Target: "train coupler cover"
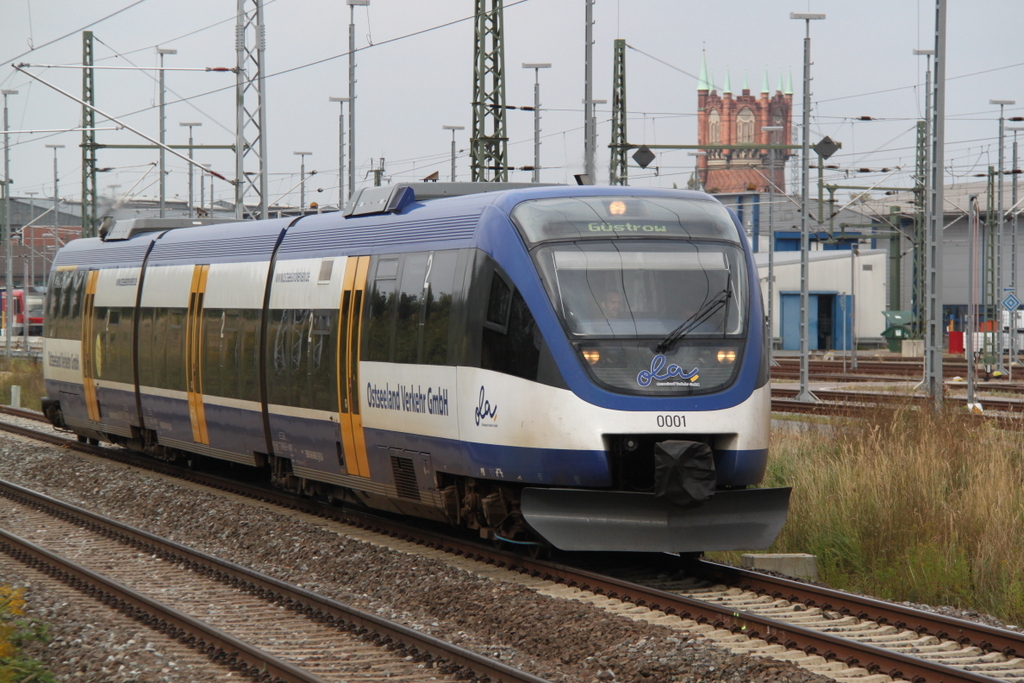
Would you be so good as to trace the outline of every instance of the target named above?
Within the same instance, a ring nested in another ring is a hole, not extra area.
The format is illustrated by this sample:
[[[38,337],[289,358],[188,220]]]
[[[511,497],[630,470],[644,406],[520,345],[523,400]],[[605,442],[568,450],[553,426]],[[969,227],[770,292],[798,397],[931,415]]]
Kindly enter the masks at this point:
[[[716,492],[716,476],[713,452],[707,444],[701,442],[678,440],[658,442],[654,447],[655,467],[655,497],[685,508],[696,507],[707,502]]]
[[[580,489],[527,488],[522,491],[521,511],[525,520],[534,531],[557,548],[568,551],[604,551],[694,553],[707,551],[767,549],[774,541],[786,519],[791,488],[722,490],[697,507],[684,508],[654,494]]]

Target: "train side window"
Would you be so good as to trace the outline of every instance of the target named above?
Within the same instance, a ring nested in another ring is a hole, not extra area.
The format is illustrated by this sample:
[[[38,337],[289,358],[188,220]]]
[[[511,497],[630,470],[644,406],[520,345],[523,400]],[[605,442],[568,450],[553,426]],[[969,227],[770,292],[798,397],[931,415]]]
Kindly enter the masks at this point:
[[[274,404],[336,411],[337,397],[335,362],[332,351],[337,345],[337,312],[332,310],[272,310],[269,329],[272,353],[269,371],[268,400]]]
[[[101,379],[125,383],[134,383],[131,361],[131,333],[133,308],[97,307],[95,311],[94,339],[90,342],[94,344],[93,350],[95,361],[96,376]]]
[[[507,331],[511,307],[512,293],[511,287],[499,273],[495,271],[492,276],[485,323],[485,327],[503,333]]]
[[[257,333],[260,311],[255,309],[204,309],[203,391],[207,394],[252,401],[258,401]]]
[[[309,381],[309,389],[306,393],[310,407],[323,410],[337,411],[336,356],[334,351],[337,347],[338,310],[317,310],[312,313],[311,324],[309,331],[309,355],[306,370]]]
[[[59,316],[59,300],[60,292],[63,288],[63,279],[64,271],[55,271],[50,276],[45,297],[44,330],[44,336],[52,338],[63,338]]]
[[[258,309],[244,309],[241,314],[242,331],[240,336],[239,351],[235,358],[239,385],[239,398],[252,401],[260,401],[260,388],[259,349],[262,311]]]
[[[504,331],[496,330],[490,321],[486,322],[483,331],[480,367],[532,380],[537,379],[542,341],[534,319],[525,301],[518,290],[509,294],[507,324]],[[494,280],[500,279],[496,272]]]
[[[65,337],[71,333],[72,329],[72,301],[75,295],[75,289],[77,281],[73,274],[69,273],[71,277],[66,277],[58,295],[58,300],[55,304],[58,310],[58,316],[61,321],[61,329]]]
[[[204,308],[202,312],[203,318],[202,363],[202,389],[204,394],[236,398],[232,380],[236,342],[238,334],[237,311],[230,311],[223,309]]]
[[[139,318],[137,342],[139,374],[140,385],[147,386],[155,386],[156,368],[156,362],[162,362],[164,354],[156,351],[154,326],[155,310],[151,308],[140,308],[139,313]]]
[[[392,358],[394,319],[396,308],[396,292],[399,257],[386,257],[378,261],[372,289],[365,316],[365,352],[362,354],[365,360],[390,362]]]
[[[65,312],[65,321],[68,338],[81,339],[81,312],[88,275],[88,271],[82,270],[72,271],[73,275],[70,286],[66,287],[67,295]]]
[[[161,387],[180,391],[187,391],[186,380],[187,369],[185,364],[186,323],[188,308],[164,308],[158,310],[160,316],[163,323],[161,333],[156,340],[166,345],[166,354],[164,368],[161,377]]]
[[[427,281],[424,290],[422,353],[422,362],[426,364],[439,365],[447,365],[451,315],[458,256],[458,251],[434,252],[431,261]]]
[[[269,360],[272,380],[268,384],[268,395],[270,402],[279,405],[300,405],[300,396],[303,392],[300,369],[305,351],[305,327],[308,322],[310,311],[299,309],[271,310],[269,334],[270,334],[271,356]]]
[[[430,256],[429,252],[404,255],[396,312],[395,353],[394,363],[418,363],[419,338],[422,303],[422,297],[426,280],[428,263]]]

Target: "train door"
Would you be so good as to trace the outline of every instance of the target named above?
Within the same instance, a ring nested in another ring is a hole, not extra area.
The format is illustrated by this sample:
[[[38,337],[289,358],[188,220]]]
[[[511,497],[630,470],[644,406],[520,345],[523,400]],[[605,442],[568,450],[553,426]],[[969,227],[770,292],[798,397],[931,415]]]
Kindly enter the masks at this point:
[[[99,270],[90,270],[88,274],[82,308],[82,358],[83,382],[88,419],[95,422],[100,422],[100,413],[95,384],[96,373],[95,364],[96,343],[94,329],[95,296],[99,274]]]
[[[338,370],[339,414],[345,465],[349,474],[365,477],[370,476],[359,404],[359,386],[360,331],[370,256],[347,258],[340,308],[338,352]]]
[[[196,265],[194,269],[191,284],[186,323],[186,347],[185,351],[186,385],[189,407],[189,414],[194,442],[201,444],[209,444],[203,399],[202,374],[203,306],[210,265]]]

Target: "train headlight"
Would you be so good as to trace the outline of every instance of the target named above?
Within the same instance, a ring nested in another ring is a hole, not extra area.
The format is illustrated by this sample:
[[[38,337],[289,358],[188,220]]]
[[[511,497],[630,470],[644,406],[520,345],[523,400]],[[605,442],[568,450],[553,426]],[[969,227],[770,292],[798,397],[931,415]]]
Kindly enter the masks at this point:
[[[717,354],[717,359],[720,363],[725,364],[729,364],[733,363],[736,359],[736,351],[733,349],[720,349]]]
[[[601,357],[598,349],[583,349],[582,352],[583,357],[592,365],[593,365],[599,362]]]

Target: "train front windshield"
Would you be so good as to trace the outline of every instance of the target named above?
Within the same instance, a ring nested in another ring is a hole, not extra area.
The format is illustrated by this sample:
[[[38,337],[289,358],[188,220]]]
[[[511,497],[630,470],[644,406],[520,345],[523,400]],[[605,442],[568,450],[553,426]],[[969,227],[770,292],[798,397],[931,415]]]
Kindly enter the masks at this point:
[[[604,197],[533,200],[517,206],[512,216],[530,247],[553,305],[569,337],[595,380],[613,391],[646,395],[690,395],[717,391],[730,384],[738,368],[747,331],[746,308],[750,297],[744,255],[728,211],[716,202],[668,198]]]

